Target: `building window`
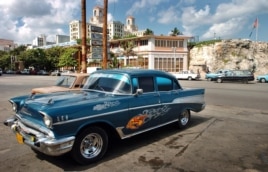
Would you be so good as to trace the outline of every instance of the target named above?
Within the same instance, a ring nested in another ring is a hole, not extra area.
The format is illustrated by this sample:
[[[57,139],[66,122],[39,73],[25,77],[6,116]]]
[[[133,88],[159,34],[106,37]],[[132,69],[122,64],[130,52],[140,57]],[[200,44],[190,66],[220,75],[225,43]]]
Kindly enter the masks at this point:
[[[159,70],[171,72],[177,72],[183,70],[183,58],[179,57],[176,56],[175,58],[170,56],[171,57],[156,57],[154,60],[154,69]]]
[[[183,47],[183,41],[179,41],[179,47]]]

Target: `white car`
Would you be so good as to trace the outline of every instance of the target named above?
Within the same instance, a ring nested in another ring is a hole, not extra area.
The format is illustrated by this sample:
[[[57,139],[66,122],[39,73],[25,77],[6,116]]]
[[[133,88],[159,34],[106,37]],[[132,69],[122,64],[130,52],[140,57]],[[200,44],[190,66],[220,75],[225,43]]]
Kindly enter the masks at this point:
[[[172,74],[178,79],[193,80],[198,80],[200,79],[200,75],[199,73],[195,73],[191,70],[184,70],[186,71],[175,72],[171,72],[171,74]]]

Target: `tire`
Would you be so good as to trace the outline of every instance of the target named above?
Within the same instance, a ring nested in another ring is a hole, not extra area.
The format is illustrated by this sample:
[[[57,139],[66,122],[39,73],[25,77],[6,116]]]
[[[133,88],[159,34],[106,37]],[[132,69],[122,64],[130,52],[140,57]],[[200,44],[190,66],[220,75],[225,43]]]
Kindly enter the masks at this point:
[[[248,84],[248,79],[244,79],[243,82],[244,84]]]
[[[223,82],[221,78],[217,78],[217,82],[220,83],[222,83]]]
[[[188,77],[188,80],[191,81],[192,79],[192,77]]]
[[[265,83],[267,81],[263,78],[261,78],[260,81],[261,83]]]
[[[105,154],[107,150],[108,146],[108,136],[105,130],[99,127],[90,127],[88,128],[78,135],[76,139],[72,149],[71,154],[74,160],[80,164],[84,165],[92,163],[97,161],[101,159]]]
[[[212,81],[212,78],[209,78],[206,80],[211,81]]]
[[[191,115],[190,110],[185,109],[185,110],[181,112],[181,113],[178,117],[178,124],[180,129],[183,129],[187,127],[191,119]]]

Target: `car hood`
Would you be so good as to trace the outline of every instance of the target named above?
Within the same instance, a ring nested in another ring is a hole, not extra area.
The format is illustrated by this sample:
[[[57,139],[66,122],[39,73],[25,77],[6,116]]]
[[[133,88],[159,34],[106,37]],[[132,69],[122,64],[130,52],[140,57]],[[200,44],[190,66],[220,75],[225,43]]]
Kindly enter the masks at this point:
[[[108,112],[113,109],[113,110],[118,108],[120,103],[125,108],[127,108],[127,102],[122,100],[131,95],[116,95],[109,93],[104,92],[88,91],[69,91],[65,92],[61,92],[46,94],[37,94],[29,97],[23,100],[20,100],[20,108],[18,113],[22,117],[34,119],[41,119],[42,117],[41,112],[49,115],[53,118],[62,114],[67,115],[71,118],[79,117],[86,115],[91,115]],[[15,100],[16,98],[12,99]]]
[[[63,92],[60,92],[48,94],[44,94],[38,95],[33,96],[25,101],[25,104],[30,105],[35,105],[45,108],[49,107],[62,106],[66,106],[84,103],[87,102],[87,103],[101,99],[105,98],[108,94],[102,92],[74,91],[67,91]]]
[[[47,87],[43,87],[37,88],[32,89],[32,94],[36,94],[49,93],[64,91],[66,91],[70,90],[69,88],[57,86],[51,86]]]

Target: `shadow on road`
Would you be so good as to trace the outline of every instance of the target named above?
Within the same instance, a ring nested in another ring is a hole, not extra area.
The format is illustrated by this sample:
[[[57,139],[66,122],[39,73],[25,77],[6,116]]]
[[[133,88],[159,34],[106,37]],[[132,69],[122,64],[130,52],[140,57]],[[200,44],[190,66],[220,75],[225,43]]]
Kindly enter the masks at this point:
[[[127,153],[148,145],[152,144],[160,140],[171,136],[183,131],[184,130],[178,129],[177,123],[175,123],[168,125],[148,132],[123,140],[117,139],[113,139],[111,145],[103,159],[99,162],[83,166],[82,166],[78,164],[73,160],[69,154],[66,154],[58,157],[54,157],[48,156],[41,154],[36,154],[36,157],[40,159],[41,160],[47,161],[57,166],[65,171],[81,171],[89,169],[94,167],[100,164],[113,159],[121,156]],[[198,116],[193,115],[191,121],[191,122],[186,130],[192,127],[194,127],[209,120],[209,118],[206,118]]]

